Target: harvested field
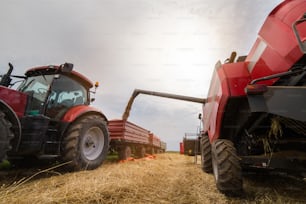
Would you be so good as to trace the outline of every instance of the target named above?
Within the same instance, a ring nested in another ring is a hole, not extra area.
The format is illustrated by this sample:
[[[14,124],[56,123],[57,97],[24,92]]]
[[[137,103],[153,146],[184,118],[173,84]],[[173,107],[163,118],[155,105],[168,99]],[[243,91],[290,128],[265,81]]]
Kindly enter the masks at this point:
[[[108,162],[96,170],[71,173],[59,173],[47,171],[40,174],[24,182],[19,171],[18,176],[15,171],[1,172],[1,176],[0,189],[0,203],[112,203],[222,203],[306,203],[306,197],[305,191],[306,187],[305,181],[277,176],[270,176],[256,175],[245,177],[244,182],[245,195],[241,198],[227,198],[216,190],[213,176],[202,172],[199,164],[194,164],[194,158],[173,153],[158,154],[156,159],[146,159],[121,163],[114,163]],[[23,174],[30,178],[29,171],[24,171]]]

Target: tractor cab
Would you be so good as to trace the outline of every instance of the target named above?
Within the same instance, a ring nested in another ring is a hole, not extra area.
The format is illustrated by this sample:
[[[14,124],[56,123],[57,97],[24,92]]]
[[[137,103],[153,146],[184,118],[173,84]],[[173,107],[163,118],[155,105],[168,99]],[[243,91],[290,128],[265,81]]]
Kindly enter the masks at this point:
[[[60,120],[67,111],[72,107],[79,105],[88,105],[90,102],[89,90],[92,86],[91,82],[83,76],[78,73],[71,70],[72,68],[68,70],[66,64],[61,66],[52,66],[42,67],[31,69],[26,72],[26,78],[23,82],[17,89],[20,92],[22,92],[28,95],[28,100],[25,112],[25,115],[44,115],[48,117],[52,120]]]
[[[61,136],[65,131],[69,123],[62,119],[72,107],[81,106],[85,111],[88,107],[90,100],[89,89],[93,86],[92,82],[78,72],[72,70],[73,65],[68,63],[58,66],[45,66],[33,68],[26,71],[23,81],[16,90],[5,87],[10,85],[10,79],[6,80],[8,84],[3,83],[2,88],[0,85],[0,98],[4,101],[8,108],[1,107],[7,113],[11,113],[6,116],[13,125],[13,130],[14,138],[12,141],[12,149],[11,154],[26,155],[35,152],[42,152],[42,154],[56,154],[59,152],[58,147],[61,140]],[[13,110],[18,118],[13,116],[15,114],[7,109]]]

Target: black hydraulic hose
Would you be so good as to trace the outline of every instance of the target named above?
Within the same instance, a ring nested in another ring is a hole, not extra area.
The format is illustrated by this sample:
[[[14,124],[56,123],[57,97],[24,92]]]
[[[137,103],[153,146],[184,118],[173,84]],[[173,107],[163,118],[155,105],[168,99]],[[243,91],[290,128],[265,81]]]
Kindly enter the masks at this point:
[[[280,73],[267,76],[259,78],[252,80],[250,84],[251,84],[251,85],[256,83],[260,81],[264,81],[276,78],[279,78],[284,76],[288,76],[292,75],[299,74],[306,71],[306,66],[300,69],[290,70],[289,71]]]

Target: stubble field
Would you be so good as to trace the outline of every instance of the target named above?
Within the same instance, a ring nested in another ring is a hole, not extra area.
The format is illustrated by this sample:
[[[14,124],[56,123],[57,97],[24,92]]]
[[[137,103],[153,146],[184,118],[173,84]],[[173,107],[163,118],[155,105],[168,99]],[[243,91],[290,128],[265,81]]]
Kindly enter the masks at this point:
[[[34,169],[17,169],[2,171],[0,173],[0,203],[110,203],[176,203],[242,203],[306,203],[306,182],[302,180],[297,180],[291,177],[286,177],[278,175],[254,174],[244,176],[244,195],[241,197],[229,198],[218,192],[216,188],[213,175],[202,172],[199,162],[195,165],[194,158],[174,153],[158,154],[155,159],[145,159],[121,163],[115,162],[107,162],[99,168],[95,170],[70,173],[64,173],[51,168],[47,166]]]

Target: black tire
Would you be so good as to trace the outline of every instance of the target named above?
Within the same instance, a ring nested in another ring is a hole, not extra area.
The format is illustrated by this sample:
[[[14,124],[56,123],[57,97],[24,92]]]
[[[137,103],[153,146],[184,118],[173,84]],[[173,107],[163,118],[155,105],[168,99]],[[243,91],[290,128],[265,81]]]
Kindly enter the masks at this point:
[[[141,146],[137,148],[137,157],[141,158],[145,157],[146,151],[145,147],[143,146]]]
[[[204,172],[209,173],[213,173],[212,163],[212,159],[211,146],[208,135],[203,135],[201,139],[201,167]]]
[[[231,196],[237,196],[241,195],[242,191],[242,174],[241,167],[239,161],[240,160],[236,153],[236,149],[231,141],[223,139],[219,139],[212,143],[212,161],[213,171],[216,183],[218,190],[226,195]]]
[[[2,162],[7,156],[7,152],[13,147],[10,145],[10,141],[13,139],[14,135],[12,129],[12,124],[6,119],[5,114],[3,111],[0,111],[0,162]]]
[[[132,152],[132,151],[130,147],[131,146],[124,146],[120,148],[119,155],[119,160],[125,160],[129,158],[130,156],[131,158]]]
[[[81,120],[74,122],[68,129],[63,139],[62,146],[62,158],[64,162],[69,162],[68,167],[69,170],[89,170],[94,169],[100,166],[106,158],[108,152],[109,144],[109,136],[107,126],[105,121],[103,118],[94,116],[87,116]]]

